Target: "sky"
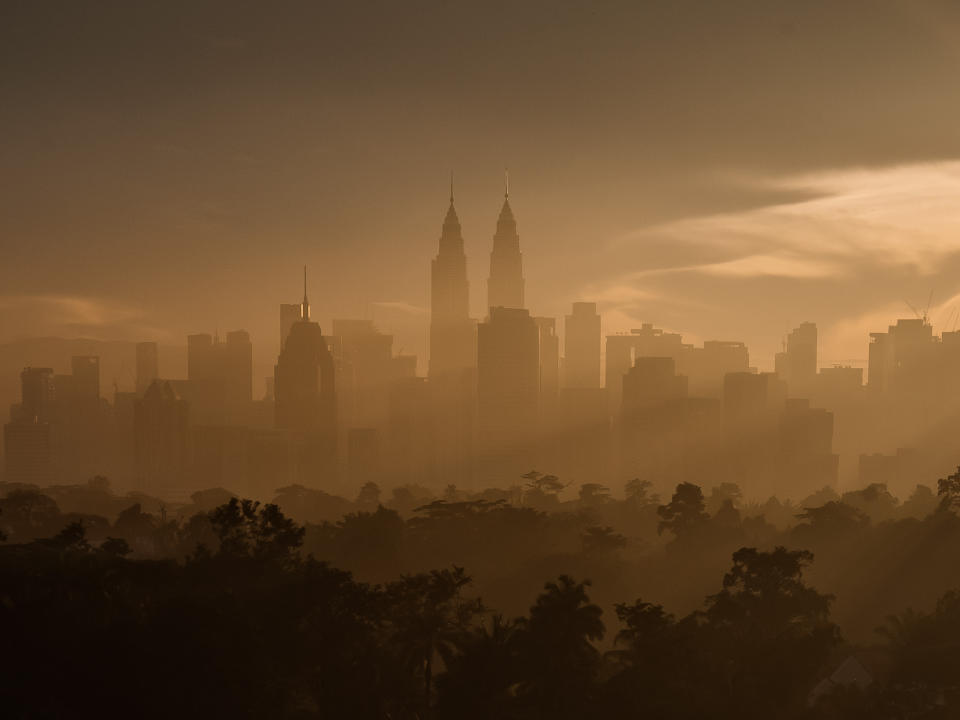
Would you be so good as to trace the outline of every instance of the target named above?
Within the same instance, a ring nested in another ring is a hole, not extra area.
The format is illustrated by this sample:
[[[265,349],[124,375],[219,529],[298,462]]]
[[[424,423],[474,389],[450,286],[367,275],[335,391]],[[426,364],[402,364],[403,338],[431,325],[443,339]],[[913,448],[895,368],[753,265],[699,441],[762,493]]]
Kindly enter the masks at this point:
[[[869,332],[928,310],[937,331],[954,327],[960,306],[960,3],[920,0],[505,2],[25,2],[6,0],[0,9],[0,339],[45,335],[182,344],[187,333],[249,329],[260,368],[270,367],[279,343],[278,303],[299,301],[302,265],[308,265],[313,316],[328,328],[333,317],[366,317],[396,336],[396,350],[426,355],[430,260],[436,252],[452,172],[469,262],[473,313],[482,317],[491,244],[507,166],[524,257],[528,305],[534,314],[561,317],[575,300],[597,300],[609,333],[651,322],[698,343],[706,339],[744,340],[754,365],[767,370],[787,331],[806,320],[821,327],[821,364],[865,364]]]

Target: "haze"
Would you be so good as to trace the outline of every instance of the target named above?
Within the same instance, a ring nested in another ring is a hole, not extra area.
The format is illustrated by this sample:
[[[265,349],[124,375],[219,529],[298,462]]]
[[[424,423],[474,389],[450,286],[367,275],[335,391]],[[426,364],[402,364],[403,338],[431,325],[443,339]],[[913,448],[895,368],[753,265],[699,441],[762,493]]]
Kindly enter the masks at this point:
[[[1,189],[0,340],[36,334],[130,340],[148,337],[179,346],[187,333],[245,326],[253,335],[259,379],[275,361],[275,303],[299,299],[299,266],[313,268],[313,316],[327,329],[332,317],[368,317],[426,364],[430,261],[453,170],[476,316],[481,316],[489,250],[502,191],[503,167],[510,167],[512,200],[523,244],[528,304],[547,316],[561,316],[574,300],[598,300],[607,333],[652,322],[691,339],[734,339],[748,342],[752,364],[768,370],[786,332],[803,320],[815,321],[821,330],[820,362],[865,365],[867,333],[932,301],[931,318],[947,323],[960,282],[957,240],[960,138],[957,132],[960,8],[950,2],[486,3],[283,3],[283,13],[258,3],[5,3],[0,11]]]

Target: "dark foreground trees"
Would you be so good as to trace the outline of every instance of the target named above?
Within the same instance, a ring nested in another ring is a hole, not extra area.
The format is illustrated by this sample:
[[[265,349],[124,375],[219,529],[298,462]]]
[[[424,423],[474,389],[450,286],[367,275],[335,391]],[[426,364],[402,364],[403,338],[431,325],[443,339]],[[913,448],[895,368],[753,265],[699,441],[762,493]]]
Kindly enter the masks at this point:
[[[806,551],[740,549],[718,592],[707,598],[701,609],[678,619],[658,605],[641,600],[617,605],[614,643],[604,645],[606,628],[602,609],[590,599],[591,584],[564,575],[546,584],[525,616],[509,620],[486,609],[471,590],[470,576],[459,566],[406,576],[383,585],[368,585],[299,551],[304,531],[273,506],[232,499],[196,521],[201,542],[184,560],[131,560],[126,542],[116,538],[90,543],[82,523],[71,524],[53,538],[0,548],[0,709],[9,718],[102,717],[411,718],[712,718],[956,717],[960,658],[960,600],[951,593],[930,614],[908,613],[889,622],[888,673],[868,688],[832,686],[812,699],[811,691],[838,663],[839,635],[829,616],[831,599],[805,584],[802,574],[814,558]]]

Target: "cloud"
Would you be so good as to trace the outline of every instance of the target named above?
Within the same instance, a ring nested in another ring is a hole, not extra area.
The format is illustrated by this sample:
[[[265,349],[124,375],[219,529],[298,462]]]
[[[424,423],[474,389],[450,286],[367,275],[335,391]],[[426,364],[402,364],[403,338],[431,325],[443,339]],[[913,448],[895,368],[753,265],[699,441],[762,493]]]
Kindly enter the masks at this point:
[[[607,246],[621,272],[593,282],[579,294],[606,299],[609,313],[605,323],[612,332],[636,325],[640,318],[665,327],[684,328],[685,336],[711,337],[721,335],[747,340],[765,366],[778,341],[793,324],[811,319],[820,325],[823,362],[866,362],[870,331],[883,331],[899,317],[914,317],[905,300],[923,307],[931,290],[953,296],[960,288],[960,160],[874,168],[857,168],[775,178],[754,178],[751,182],[781,190],[804,191],[789,201],[735,211],[671,221],[622,236]],[[934,322],[949,324],[960,315],[959,296],[938,302],[929,313]]]
[[[93,339],[167,339],[170,332],[145,324],[142,311],[131,305],[84,296],[58,295],[15,295],[11,296],[0,296],[0,323],[5,338],[10,338],[39,335],[81,336]]]

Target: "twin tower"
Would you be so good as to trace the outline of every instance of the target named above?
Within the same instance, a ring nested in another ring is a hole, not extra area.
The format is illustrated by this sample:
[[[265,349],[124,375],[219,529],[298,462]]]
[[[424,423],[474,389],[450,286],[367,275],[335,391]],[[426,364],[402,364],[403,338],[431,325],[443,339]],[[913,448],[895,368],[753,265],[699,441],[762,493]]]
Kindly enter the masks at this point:
[[[431,285],[431,317],[429,375],[434,378],[459,374],[476,366],[476,320],[469,317],[469,288],[463,238],[451,187],[450,204],[443,224],[438,254],[432,262]],[[520,249],[516,223],[509,201],[509,187],[505,186],[503,203],[497,222],[490,259],[490,271],[488,280],[487,307],[524,308],[524,282]]]

